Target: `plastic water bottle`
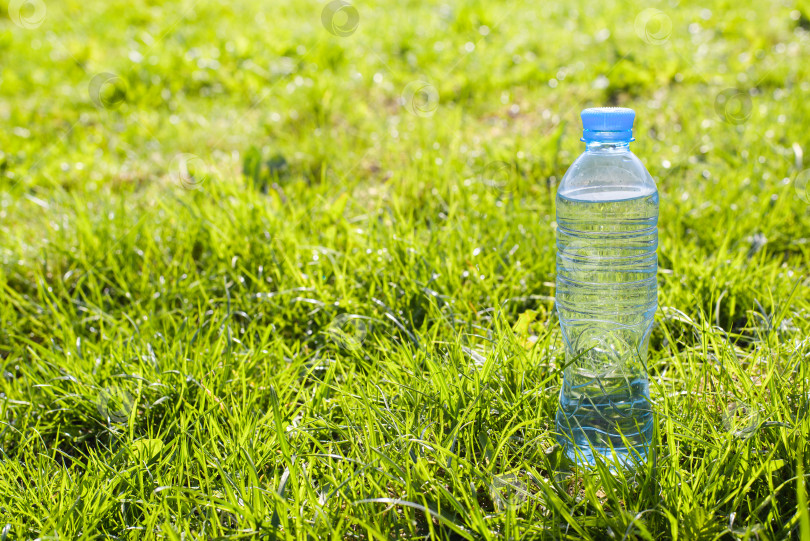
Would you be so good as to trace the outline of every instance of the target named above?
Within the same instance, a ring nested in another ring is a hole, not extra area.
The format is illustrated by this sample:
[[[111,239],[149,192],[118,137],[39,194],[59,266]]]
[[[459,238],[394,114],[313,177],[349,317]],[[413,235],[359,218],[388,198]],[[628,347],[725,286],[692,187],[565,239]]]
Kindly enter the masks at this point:
[[[653,429],[647,370],[647,352],[653,317],[657,307],[657,227],[659,199],[654,181],[638,158],[629,149],[635,112],[625,108],[594,108],[582,110],[583,138],[587,148],[567,171],[560,184],[556,198],[557,252],[556,304],[566,351],[566,365],[556,420],[558,440],[571,460],[581,464],[594,464],[594,454],[602,455],[608,463],[630,467],[646,462]]]

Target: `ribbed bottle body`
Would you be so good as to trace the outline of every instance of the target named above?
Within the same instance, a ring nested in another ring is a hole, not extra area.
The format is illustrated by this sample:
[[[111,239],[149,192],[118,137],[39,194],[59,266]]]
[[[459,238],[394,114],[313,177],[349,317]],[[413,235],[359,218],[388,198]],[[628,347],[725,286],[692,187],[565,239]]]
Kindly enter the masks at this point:
[[[647,369],[647,354],[650,332],[657,305],[657,246],[658,194],[652,181],[628,185],[618,180],[613,183],[584,182],[581,190],[569,183],[557,196],[557,259],[556,304],[566,350],[566,365],[556,422],[560,440],[573,460],[593,463],[593,453],[599,453],[609,460],[616,454],[621,462],[628,465],[646,459],[653,428],[653,413],[650,405]],[[616,156],[609,156],[606,161],[616,161]],[[598,156],[590,160],[598,163]]]

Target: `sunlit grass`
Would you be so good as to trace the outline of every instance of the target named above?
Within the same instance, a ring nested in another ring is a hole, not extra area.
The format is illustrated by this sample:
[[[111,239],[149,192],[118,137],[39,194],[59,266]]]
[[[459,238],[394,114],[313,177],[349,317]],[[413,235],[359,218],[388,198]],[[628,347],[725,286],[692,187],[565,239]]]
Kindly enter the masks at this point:
[[[308,538],[571,538],[791,539],[807,536],[810,414],[810,192],[808,188],[808,12],[786,4],[657,6],[666,19],[637,18],[648,5],[563,3],[357,3],[358,28],[341,38],[323,27],[324,2],[47,2],[47,15],[37,28],[21,28],[0,9],[0,239],[0,415],[0,523],[5,538],[98,537]],[[555,446],[554,419],[564,357],[554,309],[554,195],[558,181],[580,150],[578,113],[583,106],[623,104],[637,110],[636,151],[661,189],[659,306],[648,360],[657,425],[654,458],[636,472],[572,470]],[[644,33],[638,21],[671,22]]]

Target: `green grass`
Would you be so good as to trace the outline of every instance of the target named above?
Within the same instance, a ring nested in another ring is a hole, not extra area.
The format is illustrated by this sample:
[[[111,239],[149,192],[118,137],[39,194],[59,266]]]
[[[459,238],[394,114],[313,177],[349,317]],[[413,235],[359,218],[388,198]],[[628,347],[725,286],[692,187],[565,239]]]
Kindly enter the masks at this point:
[[[807,539],[810,465],[810,193],[807,182],[810,157],[810,8],[787,1],[657,4],[655,17],[642,2],[357,2],[357,30],[342,38],[327,31],[320,20],[326,2],[45,0],[45,17],[36,28],[24,28],[0,5],[0,417],[0,526],[3,538],[332,538]],[[554,198],[557,182],[580,151],[578,111],[602,103],[632,106],[637,112],[635,151],[655,177],[661,192],[659,302],[648,361],[658,422],[655,460],[633,474],[572,470],[555,445],[554,419],[564,357],[554,309]],[[431,83],[408,102],[416,80]]]

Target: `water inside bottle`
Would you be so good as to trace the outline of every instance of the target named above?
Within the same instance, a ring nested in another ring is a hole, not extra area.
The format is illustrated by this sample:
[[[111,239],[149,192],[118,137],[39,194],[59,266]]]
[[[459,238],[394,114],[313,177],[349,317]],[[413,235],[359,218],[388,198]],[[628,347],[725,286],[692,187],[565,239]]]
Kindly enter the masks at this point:
[[[566,366],[556,421],[559,438],[571,460],[593,464],[596,452],[612,463],[614,453],[620,463],[629,466],[646,460],[653,427],[653,413],[650,406],[646,364],[649,335],[657,302],[656,270],[658,195],[656,190],[642,192],[631,189],[592,190],[586,187],[575,192],[557,196],[557,279],[556,302],[566,349]]]

